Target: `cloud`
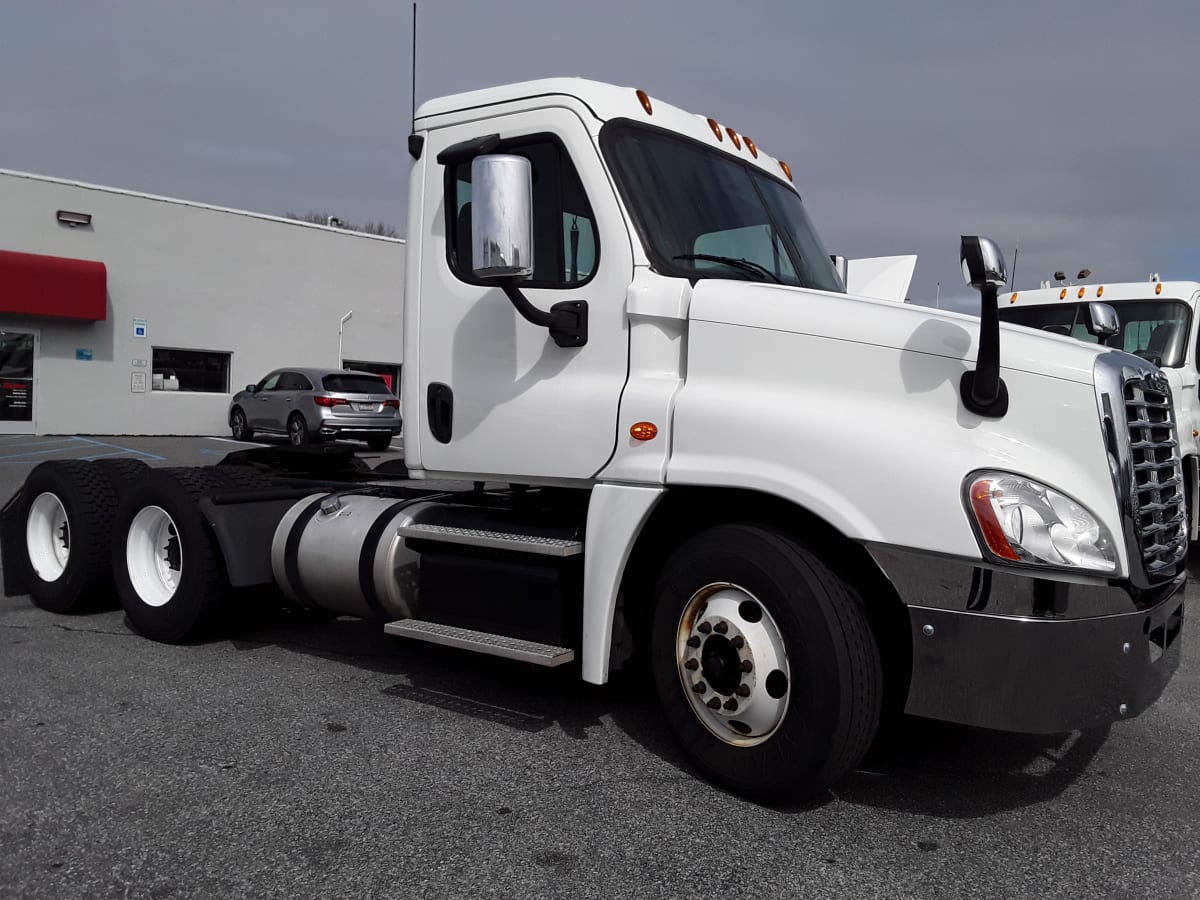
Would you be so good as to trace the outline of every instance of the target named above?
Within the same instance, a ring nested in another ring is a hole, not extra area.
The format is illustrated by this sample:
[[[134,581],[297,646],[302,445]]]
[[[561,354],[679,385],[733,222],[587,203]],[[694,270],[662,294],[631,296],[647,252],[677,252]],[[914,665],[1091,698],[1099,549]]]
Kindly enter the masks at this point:
[[[1200,33],[1200,5],[1191,0],[1159,0],[1152,8],[1077,0],[1020,0],[992,6],[933,0],[918,5],[860,0],[825,5],[744,0],[735,6],[716,2],[565,4],[552,0],[510,0],[502,5],[446,0],[420,6],[418,99],[494,84],[571,73],[645,88],[653,95],[745,130],[767,151],[788,161],[830,250],[852,256],[919,253],[912,295],[924,298],[958,284],[958,235],[984,233],[999,241],[1010,258],[1018,240],[1017,285],[1030,288],[1057,268],[1091,268],[1102,280],[1197,276],[1200,180],[1194,177],[1194,149],[1200,142],[1200,117],[1195,117],[1195,34]],[[381,219],[405,225],[411,6],[383,0],[343,0],[337,4],[301,4],[285,0],[125,0],[117,5],[75,0],[8,0],[0,11],[0,165],[274,213],[300,208],[332,209],[352,220]]]

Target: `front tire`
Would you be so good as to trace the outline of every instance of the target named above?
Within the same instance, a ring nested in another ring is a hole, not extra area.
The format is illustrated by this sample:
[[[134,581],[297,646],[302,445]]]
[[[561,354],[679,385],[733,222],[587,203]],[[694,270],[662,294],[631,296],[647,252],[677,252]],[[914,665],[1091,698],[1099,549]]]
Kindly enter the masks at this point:
[[[652,676],[669,725],[693,764],[712,781],[748,798],[774,803],[816,798],[862,761],[879,724],[882,695],[882,663],[863,602],[853,588],[797,541],[779,532],[753,525],[721,525],[693,537],[672,555],[659,581],[651,637]]]
[[[117,512],[113,527],[111,558],[117,593],[131,624],[139,633],[154,640],[171,643],[186,641],[203,635],[217,620],[230,590],[217,541],[200,510],[198,500],[204,493],[227,489],[228,483],[215,473],[201,469],[153,470],[129,489]]]
[[[253,438],[254,434],[253,430],[249,427],[243,410],[239,407],[234,409],[231,414],[230,419],[231,435],[234,440],[241,441],[249,441]]]

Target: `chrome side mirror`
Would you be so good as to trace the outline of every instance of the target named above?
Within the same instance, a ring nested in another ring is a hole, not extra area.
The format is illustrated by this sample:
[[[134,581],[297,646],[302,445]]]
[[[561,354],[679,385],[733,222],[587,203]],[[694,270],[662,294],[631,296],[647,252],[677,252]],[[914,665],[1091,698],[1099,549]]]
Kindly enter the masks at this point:
[[[532,193],[532,168],[528,159],[514,155],[493,154],[474,157],[471,166],[472,188],[471,192],[472,214],[471,232],[473,268],[476,277],[482,279],[525,279],[533,274]]]
[[[844,288],[847,288],[848,270],[848,261],[845,256],[837,255],[831,255],[831,260]]]
[[[989,238],[977,236],[963,236],[960,245],[960,261],[965,282],[971,287],[978,290],[986,286],[997,288],[1003,287],[1007,280],[1006,266],[1002,252],[996,243]]]
[[[1109,304],[1098,302],[1090,302],[1086,308],[1088,318],[1086,325],[1088,332],[1096,337],[1101,345],[1105,345],[1108,338],[1116,334],[1120,329],[1119,318],[1114,308]]]

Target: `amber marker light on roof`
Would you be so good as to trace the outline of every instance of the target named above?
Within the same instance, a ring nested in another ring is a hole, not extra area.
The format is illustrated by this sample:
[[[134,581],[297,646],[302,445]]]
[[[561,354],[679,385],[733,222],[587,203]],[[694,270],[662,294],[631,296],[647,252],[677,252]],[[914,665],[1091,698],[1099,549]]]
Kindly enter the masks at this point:
[[[636,95],[643,108],[648,115],[652,115],[652,105],[649,97],[644,90],[638,89],[636,91]]]
[[[792,172],[788,164],[780,159],[779,165],[789,181],[793,181],[793,177]]]
[[[1097,298],[1102,297],[1104,292],[1104,287],[1100,285],[1097,289],[1096,294]]]
[[[1015,303],[1018,297],[1018,293],[1013,293],[1011,296],[1010,300],[1010,304]]]
[[[1079,299],[1083,298],[1085,294],[1085,288],[1081,287],[1080,287],[1077,295]]]
[[[716,137],[718,141],[723,142],[724,136],[720,126],[715,119],[709,117],[706,121]]]
[[[638,422],[631,426],[630,433],[635,440],[642,441],[649,441],[656,437],[658,431],[657,426],[649,422]]]
[[[1157,283],[1155,289],[1155,294],[1157,295],[1161,294],[1162,290],[1162,283]]]
[[[737,132],[730,128],[726,127],[726,131],[731,141],[737,149],[741,149],[741,141]]]
[[[1064,288],[1060,291],[1060,300],[1062,300],[1066,298],[1067,294],[1067,290],[1068,289]]]
[[[758,158],[758,151],[753,139],[743,135],[743,139],[746,146],[753,158]]]

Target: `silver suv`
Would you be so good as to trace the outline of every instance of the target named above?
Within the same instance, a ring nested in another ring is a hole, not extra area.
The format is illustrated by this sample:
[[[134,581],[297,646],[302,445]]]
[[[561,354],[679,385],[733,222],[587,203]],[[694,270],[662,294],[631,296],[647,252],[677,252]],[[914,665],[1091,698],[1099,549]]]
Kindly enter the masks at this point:
[[[372,450],[385,450],[393,436],[401,432],[402,423],[398,399],[380,376],[365,372],[308,368],[276,369],[255,385],[250,385],[232,397],[228,419],[234,440],[251,440],[256,432],[286,434],[292,445],[297,446],[324,439],[341,437],[363,439]]]

